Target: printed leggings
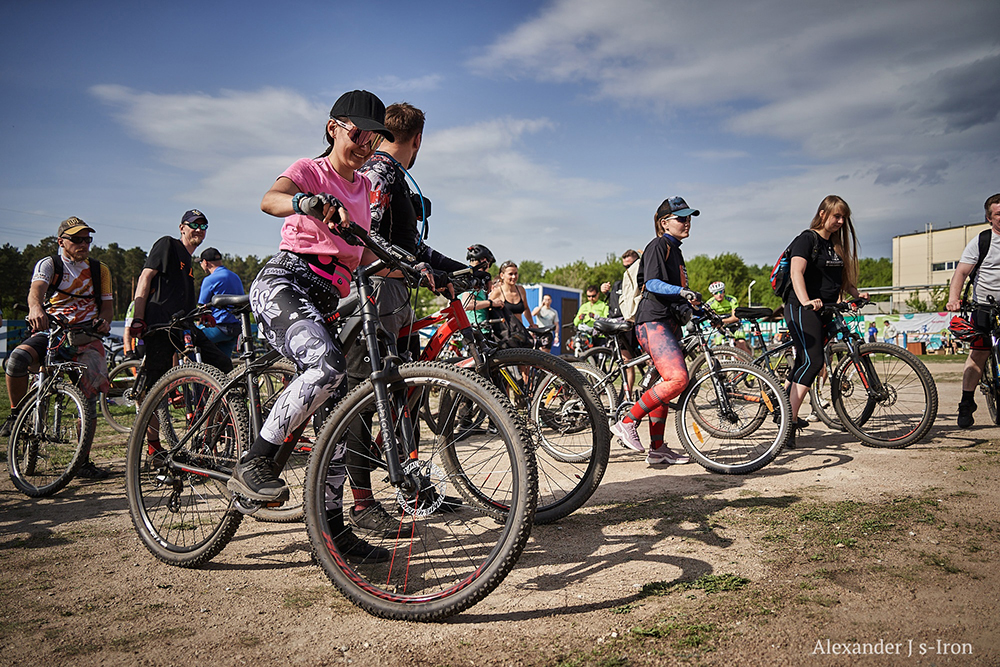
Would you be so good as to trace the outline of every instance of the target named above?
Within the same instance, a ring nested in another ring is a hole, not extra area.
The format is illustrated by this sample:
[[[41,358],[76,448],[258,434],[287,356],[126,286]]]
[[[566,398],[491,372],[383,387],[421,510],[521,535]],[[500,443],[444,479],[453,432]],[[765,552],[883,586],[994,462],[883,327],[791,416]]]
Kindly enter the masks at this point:
[[[679,343],[679,328],[672,323],[656,321],[638,325],[635,329],[639,344],[648,353],[660,377],[661,381],[646,391],[632,407],[628,418],[635,423],[644,417],[649,416],[649,430],[653,448],[657,448],[662,442],[669,401],[681,394],[688,384],[688,374],[683,351]]]
[[[330,397],[342,398],[345,386],[346,362],[338,342],[325,327],[325,321],[335,312],[339,299],[331,286],[310,270],[304,261],[291,253],[279,252],[266,264],[252,284],[249,292],[252,311],[265,338],[272,347],[294,362],[300,373],[279,395],[262,427],[260,436],[269,443],[278,445]],[[343,462],[344,452],[342,443],[331,464],[327,480],[327,510],[340,509],[345,473]]]

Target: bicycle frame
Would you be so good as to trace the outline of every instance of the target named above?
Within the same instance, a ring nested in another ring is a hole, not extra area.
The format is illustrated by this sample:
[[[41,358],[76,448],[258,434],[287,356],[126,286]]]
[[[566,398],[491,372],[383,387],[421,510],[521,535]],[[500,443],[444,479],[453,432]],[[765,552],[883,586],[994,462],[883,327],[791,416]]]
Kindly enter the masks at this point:
[[[861,355],[858,348],[864,342],[863,337],[852,329],[843,317],[842,310],[852,306],[848,303],[826,304],[823,309],[833,315],[828,342],[824,349],[824,359],[831,381],[837,382],[832,365],[832,342],[840,341],[846,345],[853,364],[857,371],[863,386],[871,399],[878,401],[886,400],[887,396],[886,390],[868,358]]]

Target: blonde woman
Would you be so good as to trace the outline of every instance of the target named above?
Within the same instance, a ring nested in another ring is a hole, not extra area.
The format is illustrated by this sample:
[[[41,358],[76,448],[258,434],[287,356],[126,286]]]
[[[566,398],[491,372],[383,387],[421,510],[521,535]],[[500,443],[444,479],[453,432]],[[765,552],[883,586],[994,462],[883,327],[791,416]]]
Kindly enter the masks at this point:
[[[856,297],[867,298],[867,293],[858,293],[858,244],[848,204],[840,196],[830,195],[823,199],[808,229],[802,232],[790,245],[790,275],[793,288],[785,305],[785,316],[795,348],[795,362],[789,374],[790,384],[789,394],[795,428],[788,447],[795,447],[795,429],[806,427],[808,422],[798,419],[799,409],[811,385],[824,366],[823,346],[831,316],[820,313],[824,304],[837,302],[843,293]]]

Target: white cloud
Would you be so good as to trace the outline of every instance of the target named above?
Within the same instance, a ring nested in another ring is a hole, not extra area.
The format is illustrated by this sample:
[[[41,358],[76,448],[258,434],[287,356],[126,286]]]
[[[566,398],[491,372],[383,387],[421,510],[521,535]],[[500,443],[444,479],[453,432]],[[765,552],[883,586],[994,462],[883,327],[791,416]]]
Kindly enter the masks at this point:
[[[705,182],[678,182],[678,172],[668,170],[635,186],[669,184],[671,192],[684,194],[704,211],[685,248],[687,254],[737,251],[751,262],[770,262],[790,238],[807,224],[823,195],[841,193],[856,210],[864,251],[877,256],[889,254],[889,238],[934,224],[975,222],[981,214],[980,201],[999,188],[996,147],[1000,141],[1000,87],[1000,47],[993,29],[1000,17],[1000,3],[962,0],[943,4],[936,0],[877,3],[849,0],[814,3],[797,0],[762,0],[751,3],[705,3],[652,0],[555,0],[533,17],[495,41],[468,65],[479,74],[577,85],[602,102],[611,100],[640,123],[656,124],[669,115],[676,132],[685,132],[684,119],[698,118],[700,134],[713,138],[712,149],[687,151],[691,157],[723,167],[744,157],[744,150],[724,148],[726,133],[737,143],[759,138],[779,140],[786,149],[780,156],[765,148],[766,169],[781,175],[768,179],[759,172],[732,178],[732,172],[700,172]],[[628,205],[638,214],[656,203]]]
[[[623,0],[612,4],[596,0],[558,0],[537,16],[499,39],[469,64],[478,72],[532,77],[544,81],[577,81],[591,84],[597,97],[611,98],[628,107],[652,104],[665,108],[717,110],[720,105],[731,109],[728,127],[733,132],[798,141],[809,154],[880,155],[887,144],[907,144],[915,136],[940,149],[934,138],[980,125],[992,125],[992,136],[1000,136],[996,123],[999,91],[992,83],[1000,72],[1000,50],[991,27],[1000,17],[1000,4],[969,0],[948,3],[946,10],[937,0],[917,0],[895,3],[844,2],[804,3],[799,0],[767,0],[751,3],[700,3]]]
[[[444,76],[437,74],[430,74],[424,76],[411,79],[403,79],[394,75],[390,75],[379,77],[373,88],[384,93],[411,94],[428,92],[440,89]]]
[[[328,107],[314,103],[292,91],[270,88],[253,91],[222,90],[218,95],[197,94],[159,94],[134,90],[116,85],[99,85],[91,87],[91,93],[113,109],[113,113],[132,135],[149,145],[160,150],[166,163],[194,171],[212,171],[231,167],[231,161],[253,156],[321,151],[322,121],[328,113]]]
[[[427,134],[413,174],[434,204],[432,245],[461,258],[470,243],[483,242],[505,257],[542,259],[548,266],[595,254],[594,238],[604,232],[595,205],[607,201],[621,189],[565,173],[558,165],[537,162],[525,148],[532,135],[555,127],[549,119],[499,118],[467,126],[448,128]],[[226,233],[233,243],[256,243],[248,252],[263,253],[261,239],[271,239],[279,225],[270,224],[259,210],[260,199],[276,178],[296,158],[320,152],[320,132],[328,110],[291,91],[268,89],[257,91],[224,91],[218,94],[159,94],[112,86],[94,86],[92,93],[112,108],[115,116],[139,140],[160,151],[163,162],[198,174],[198,186],[176,196],[181,200],[211,202],[213,211],[229,210],[229,219],[221,215],[219,233]],[[575,229],[567,233],[566,221],[572,219]]]
[[[435,202],[431,223],[433,246],[457,256],[471,243],[482,243],[490,247],[498,258],[535,259],[550,267],[583,257],[603,259],[603,248],[615,248],[607,240],[607,224],[601,211],[621,193],[620,187],[573,176],[557,165],[540,163],[529,157],[523,145],[535,134],[554,127],[548,119],[501,118],[427,134],[413,173],[426,194]]]

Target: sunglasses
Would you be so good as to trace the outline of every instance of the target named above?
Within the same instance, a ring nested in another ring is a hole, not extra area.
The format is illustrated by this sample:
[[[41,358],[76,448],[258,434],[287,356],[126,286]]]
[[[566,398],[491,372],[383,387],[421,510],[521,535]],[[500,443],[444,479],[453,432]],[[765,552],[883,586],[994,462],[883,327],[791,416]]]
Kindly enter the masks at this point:
[[[92,237],[88,236],[64,236],[62,238],[71,242],[75,244],[92,244]]]
[[[587,294],[587,298],[590,299],[595,299],[599,296],[596,294]]]
[[[208,222],[201,223],[189,222],[185,222],[184,224],[195,230],[199,230],[206,231],[208,228]]]
[[[688,223],[691,219],[692,216],[688,215],[690,216],[685,216],[681,217],[677,216],[664,216],[663,220],[664,219],[669,220],[675,220],[683,224]]]
[[[334,118],[332,120],[339,126],[347,131],[349,140],[359,146],[366,146],[373,150],[377,150],[385,138],[381,135],[374,131],[362,130],[356,127],[351,127],[338,119]]]

